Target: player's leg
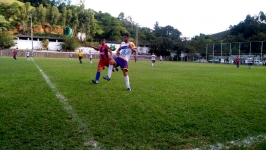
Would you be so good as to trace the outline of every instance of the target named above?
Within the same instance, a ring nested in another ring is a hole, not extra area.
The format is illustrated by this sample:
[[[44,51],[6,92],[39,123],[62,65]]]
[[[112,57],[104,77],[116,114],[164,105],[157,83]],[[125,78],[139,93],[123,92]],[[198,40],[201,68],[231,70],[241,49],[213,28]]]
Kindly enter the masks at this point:
[[[121,62],[120,66],[123,72],[124,78],[126,83],[127,91],[130,92],[131,91],[129,78],[128,73],[128,65],[127,61],[123,60],[121,60]]]
[[[95,76],[95,80],[93,80],[91,81],[95,84],[98,84],[100,77],[101,71],[102,71],[104,66],[102,62],[101,63],[101,59],[98,64],[98,68]]]
[[[131,92],[129,91],[131,91],[129,78],[128,74],[128,70],[129,69],[125,68],[123,70],[122,68],[124,77],[126,83],[127,91]]]
[[[103,77],[103,79],[110,81],[113,70],[113,66],[114,66],[119,63],[116,62],[116,60],[112,59],[111,60],[110,59],[108,63],[107,61],[108,65],[108,75]]]

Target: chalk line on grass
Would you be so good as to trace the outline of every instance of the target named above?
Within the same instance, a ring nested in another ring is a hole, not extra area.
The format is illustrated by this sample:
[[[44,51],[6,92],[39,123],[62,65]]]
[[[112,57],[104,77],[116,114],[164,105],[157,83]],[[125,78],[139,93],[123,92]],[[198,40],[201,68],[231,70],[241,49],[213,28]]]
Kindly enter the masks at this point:
[[[42,75],[48,85],[49,85],[53,92],[55,92],[57,99],[62,103],[64,108],[71,116],[72,120],[78,124],[79,128],[79,130],[81,130],[83,134],[83,138],[84,146],[90,146],[94,148],[92,149],[100,149],[97,142],[94,140],[93,139],[92,135],[90,135],[90,133],[83,120],[77,115],[75,111],[72,107],[68,102],[67,98],[64,97],[57,89],[55,85],[51,82],[49,78],[42,70],[34,60],[32,57],[32,60],[35,65]]]
[[[214,150],[229,149],[235,147],[239,147],[237,148],[252,146],[253,144],[260,143],[264,141],[266,141],[266,134],[262,134],[254,137],[252,137],[250,136],[245,138],[241,140],[240,139],[238,140],[231,141],[224,143],[226,144],[219,143],[213,144],[215,145],[209,145],[203,146],[200,148],[196,148],[192,150],[203,150],[207,149]]]

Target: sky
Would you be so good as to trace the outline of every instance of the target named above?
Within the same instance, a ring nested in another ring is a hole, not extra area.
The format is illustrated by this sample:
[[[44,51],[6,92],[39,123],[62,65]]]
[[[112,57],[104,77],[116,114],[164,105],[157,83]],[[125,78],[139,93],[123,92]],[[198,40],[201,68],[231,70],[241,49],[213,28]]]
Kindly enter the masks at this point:
[[[85,0],[85,7],[92,9],[98,12],[101,11],[104,13],[106,12],[117,18],[122,11],[126,16],[124,17],[131,16],[133,21],[138,24],[142,27],[150,27],[152,30],[156,21],[163,27],[168,25],[172,26],[177,29],[182,33],[182,37],[193,37],[201,33],[206,34],[212,34],[228,30],[230,25],[237,25],[239,22],[244,21],[247,15],[250,14],[251,16],[258,15],[260,11],[266,12],[266,0],[126,0]]]

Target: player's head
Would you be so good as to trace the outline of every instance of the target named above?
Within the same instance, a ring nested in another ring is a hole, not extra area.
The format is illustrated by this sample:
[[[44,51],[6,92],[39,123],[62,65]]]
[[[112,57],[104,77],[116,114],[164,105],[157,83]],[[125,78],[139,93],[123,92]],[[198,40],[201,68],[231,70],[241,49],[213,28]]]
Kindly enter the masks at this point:
[[[103,45],[105,45],[106,41],[105,39],[101,39],[100,43]]]
[[[129,36],[129,34],[128,33],[124,33],[123,36],[123,40],[124,42],[128,42]]]

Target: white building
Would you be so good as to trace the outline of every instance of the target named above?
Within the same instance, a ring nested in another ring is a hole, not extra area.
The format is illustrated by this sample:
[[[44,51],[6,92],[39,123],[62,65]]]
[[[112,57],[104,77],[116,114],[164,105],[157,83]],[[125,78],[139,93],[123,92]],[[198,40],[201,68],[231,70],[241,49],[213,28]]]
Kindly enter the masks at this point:
[[[57,37],[53,37],[37,36],[33,36],[33,40],[31,40],[31,37],[27,35],[18,35],[18,37],[14,40],[15,44],[15,46],[11,48],[26,49],[32,49],[32,48],[36,50],[41,49],[42,49],[42,40],[44,39],[48,39],[49,41],[48,50],[56,51],[61,49],[61,45],[63,42],[62,38]]]

